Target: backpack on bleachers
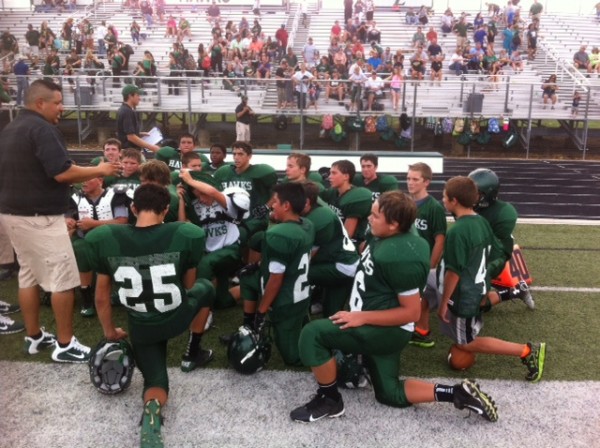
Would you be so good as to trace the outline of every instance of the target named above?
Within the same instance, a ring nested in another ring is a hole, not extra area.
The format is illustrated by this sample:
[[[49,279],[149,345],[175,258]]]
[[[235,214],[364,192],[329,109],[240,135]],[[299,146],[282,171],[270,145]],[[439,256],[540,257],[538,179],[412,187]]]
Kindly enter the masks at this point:
[[[428,129],[434,130],[437,119],[434,117],[427,117],[426,120],[425,127]]]
[[[325,130],[330,130],[334,128],[334,120],[333,115],[329,114],[327,114],[323,116],[322,121],[321,128]]]
[[[453,136],[457,136],[463,132],[464,130],[465,120],[461,118],[459,118],[455,120],[453,131]]]
[[[480,124],[480,120],[478,119],[472,119],[469,124],[470,132],[475,135],[480,133],[481,126]]]
[[[447,117],[442,120],[442,127],[443,133],[448,134],[452,133],[454,128],[454,123],[452,119],[453,118]]]
[[[367,117],[366,117],[364,125],[366,134],[373,134],[377,132],[377,125],[376,120],[374,116],[369,116]]]
[[[386,115],[382,115],[377,118],[376,127],[377,132],[382,133],[383,133],[387,132],[390,128],[387,116]]]
[[[488,122],[488,132],[494,134],[500,133],[500,127],[499,122],[497,118],[490,118]]]
[[[330,133],[330,138],[335,142],[341,142],[346,136],[346,134],[341,123],[337,120],[336,123]]]

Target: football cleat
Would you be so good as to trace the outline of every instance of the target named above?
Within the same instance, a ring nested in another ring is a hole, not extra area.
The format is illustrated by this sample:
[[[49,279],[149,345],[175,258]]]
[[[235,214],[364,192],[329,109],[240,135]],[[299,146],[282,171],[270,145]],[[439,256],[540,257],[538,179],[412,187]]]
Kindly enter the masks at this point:
[[[154,399],[149,401],[145,404],[142,418],[140,448],[163,448],[164,445],[161,433],[162,418],[161,413],[161,406],[158,400]]]
[[[529,287],[525,281],[520,281],[516,289],[516,294],[518,298],[524,302],[527,307],[531,310],[535,309],[535,303],[530,291]]]
[[[454,386],[454,405],[458,410],[467,409],[476,413],[491,422],[496,422],[498,418],[497,408],[494,402],[490,396],[480,390],[479,385],[475,382],[471,380],[465,379],[461,383]]]
[[[122,392],[128,388],[131,382],[135,367],[135,363],[132,346],[125,340],[115,341],[108,341],[103,338],[92,351],[89,360],[90,379],[95,388],[103,394],[113,395]]]
[[[345,411],[344,404],[342,398],[337,401],[323,395],[317,394],[306,404],[293,410],[290,414],[292,420],[300,422],[314,422],[326,417],[335,418],[342,416]]]
[[[26,353],[31,355],[36,354],[42,349],[54,346],[56,343],[56,339],[54,335],[50,333],[46,332],[44,327],[41,327],[40,332],[41,330],[42,336],[38,339],[34,339],[28,336],[24,337],[24,349]]]
[[[90,357],[90,348],[84,345],[80,344],[76,337],[72,336],[69,346],[62,348],[57,342],[51,357],[55,362],[72,363],[87,363]]]
[[[544,342],[537,344],[530,342],[526,343],[530,348],[530,354],[524,358],[522,358],[522,362],[528,369],[528,373],[526,376],[526,380],[534,383],[540,381],[543,373],[545,360],[546,346]]]
[[[7,335],[17,333],[23,331],[25,328],[23,324],[14,321],[10,318],[0,314],[0,335]]]
[[[204,366],[210,362],[214,358],[214,354],[212,350],[208,349],[199,349],[197,357],[192,357],[184,355],[182,358],[181,366],[181,370],[187,373]]]
[[[428,336],[419,334],[419,333],[415,331],[412,335],[411,339],[408,344],[415,346],[423,348],[430,348],[435,346],[435,341],[434,341]]]

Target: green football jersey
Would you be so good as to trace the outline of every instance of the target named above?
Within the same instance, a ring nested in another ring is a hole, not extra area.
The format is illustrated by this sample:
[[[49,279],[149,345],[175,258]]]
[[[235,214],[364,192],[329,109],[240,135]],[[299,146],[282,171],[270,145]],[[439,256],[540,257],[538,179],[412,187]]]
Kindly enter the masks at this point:
[[[128,177],[121,177],[123,176],[116,177],[104,178],[104,183],[106,187],[111,187],[121,189],[126,189],[128,196],[133,197],[133,192],[139,186],[141,182],[139,177],[139,173],[136,173]]]
[[[170,171],[180,170],[182,167],[181,158],[181,154],[180,150],[168,146],[160,148],[155,155],[155,159],[165,162],[169,167]],[[207,157],[203,154],[198,153],[200,157],[202,162],[203,168],[210,163]]]
[[[430,247],[430,251],[433,250],[435,242],[435,237],[440,234],[445,235],[447,230],[447,222],[444,208],[436,199],[429,195],[422,200],[416,202],[418,208],[417,213],[417,217],[414,224],[420,236],[424,238],[428,243]]]
[[[500,249],[498,241],[495,237],[489,224],[485,219],[477,215],[466,215],[457,219],[455,224],[448,230],[445,241],[443,258],[444,262],[444,269],[454,272],[460,277],[458,284],[450,297],[449,308],[456,315],[462,317],[472,317],[480,314],[480,302],[490,289],[490,279],[488,273],[488,264],[500,255]]]
[[[410,233],[404,233],[381,239],[371,236],[360,257],[360,261],[356,275],[350,300],[350,307],[351,311],[385,310],[399,307],[398,294],[406,293],[422,291],[426,284],[430,263],[429,249],[425,239]]]
[[[235,170],[235,166],[231,165],[223,166],[216,171],[213,176],[221,185],[223,190],[230,187],[239,187],[245,189],[250,194],[251,210],[250,218],[263,218],[267,216],[269,211],[267,204],[271,197],[271,190],[277,181],[277,175],[275,171],[271,166],[264,164],[250,165],[248,169],[242,173],[238,174]]]
[[[197,266],[204,251],[205,237],[203,230],[193,224],[177,222],[140,228],[129,225],[106,225],[90,231],[85,238],[87,243],[89,260],[93,270],[111,277],[116,286],[120,303],[127,308],[131,319],[139,323],[158,323],[168,318],[187,296],[183,284],[183,276],[189,269]]]
[[[398,182],[396,178],[390,175],[377,175],[376,179],[367,184],[365,182],[364,178],[361,173],[357,173],[354,178],[352,184],[358,187],[364,187],[368,189],[372,192],[372,200],[373,202],[378,198],[381,193],[388,191],[398,190]]]
[[[311,250],[314,242],[314,225],[308,220],[303,218],[299,221],[288,221],[273,226],[266,231],[262,244],[261,265],[261,288],[263,292],[270,275],[270,269],[276,266],[285,268],[284,279],[278,295],[272,305],[271,316],[275,322],[280,317],[285,317],[306,311],[309,305],[309,299],[310,290],[308,280],[308,274]]]
[[[478,214],[485,218],[490,225],[494,234],[502,245],[503,252],[505,257],[504,262],[511,258],[514,244],[513,233],[517,219],[517,214],[516,210],[512,204],[499,200],[497,200],[487,208],[477,210]]]
[[[309,220],[313,223],[315,232],[314,246],[318,248],[317,253],[312,257],[311,264],[326,263],[340,263],[348,265],[354,264],[358,259],[358,254],[355,246],[348,236],[346,231],[341,221],[329,207],[325,206],[316,205],[306,217]]]
[[[358,218],[358,225],[353,239],[360,241],[364,239],[367,226],[367,219],[371,211],[372,199],[371,191],[363,187],[353,187],[340,196],[338,190],[334,188],[330,188],[322,192],[320,196],[338,216],[343,222],[348,218]]]

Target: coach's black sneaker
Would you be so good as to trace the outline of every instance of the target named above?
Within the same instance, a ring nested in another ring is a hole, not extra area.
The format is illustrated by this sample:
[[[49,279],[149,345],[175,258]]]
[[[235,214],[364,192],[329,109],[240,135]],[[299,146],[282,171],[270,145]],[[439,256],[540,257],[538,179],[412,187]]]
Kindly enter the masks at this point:
[[[498,418],[497,408],[494,402],[489,395],[481,391],[478,384],[472,380],[464,379],[461,383],[454,386],[454,406],[458,409],[467,409],[476,413],[491,422],[496,422]]]
[[[2,300],[0,300],[0,314],[6,315],[16,313],[20,311],[20,306],[17,304],[12,304]]]
[[[546,344],[543,342],[537,344],[530,342],[527,343],[530,349],[530,353],[524,358],[522,358],[522,363],[528,367],[528,373],[526,376],[526,380],[534,383],[539,381],[541,378],[543,373],[545,360]]]
[[[210,362],[214,358],[214,354],[212,350],[208,349],[199,349],[197,356],[193,357],[187,356],[185,355],[182,357],[181,368],[182,371],[187,373],[204,366]]]
[[[337,401],[323,395],[316,394],[312,399],[312,400],[303,406],[297,408],[290,413],[290,416],[292,420],[300,422],[314,422],[325,417],[334,418],[342,416],[344,414],[345,410],[342,398]]]

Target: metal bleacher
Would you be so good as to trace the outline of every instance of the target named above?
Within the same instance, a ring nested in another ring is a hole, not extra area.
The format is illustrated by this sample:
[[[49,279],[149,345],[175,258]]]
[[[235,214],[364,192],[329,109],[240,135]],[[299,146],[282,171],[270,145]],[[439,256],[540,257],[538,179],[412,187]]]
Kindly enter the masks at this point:
[[[597,74],[587,77],[572,66],[572,57],[582,43],[588,45],[588,52],[594,44],[600,44],[600,29],[595,16],[543,13],[535,61],[525,61],[525,69],[518,74],[509,69],[503,70],[498,83],[492,83],[484,74],[468,74],[460,78],[447,69],[449,57],[455,47],[455,35],[443,35],[439,27],[442,10],[431,14],[425,33],[430,25],[438,32],[439,42],[446,56],[444,64],[444,80],[438,85],[429,81],[413,82],[406,76],[401,109],[412,117],[464,117],[469,115],[465,108],[469,95],[475,93],[484,94],[483,109],[477,116],[490,117],[506,117],[520,122],[523,127],[530,130],[532,122],[549,119],[558,120],[575,133],[578,128],[587,128],[587,121],[600,119],[600,80]],[[130,59],[130,69],[142,58],[144,49],[150,50],[156,59],[159,77],[144,86],[145,94],[138,110],[144,112],[232,113],[239,101],[239,91],[247,94],[254,110],[259,114],[318,115],[327,114],[350,115],[346,108],[335,101],[327,101],[323,90],[317,109],[277,111],[276,91],[274,81],[247,79],[239,81],[240,91],[224,90],[221,78],[213,77],[202,79],[180,78],[180,95],[168,94],[168,57],[173,41],[164,37],[165,25],[156,20],[153,29],[142,29],[145,38]],[[293,1],[283,6],[281,0],[262,0],[261,5],[261,24],[265,36],[273,36],[281,24],[285,23],[290,33],[290,45],[301,60],[302,48],[308,36],[312,37],[321,54],[327,54],[331,27],[335,20],[343,21],[343,6],[323,7],[318,0],[307,0],[309,14],[306,28],[300,23],[299,4]],[[103,2],[71,12],[46,13],[15,9],[3,12],[0,18],[0,30],[8,30],[16,36],[23,47],[27,23],[37,28],[45,19],[57,35],[67,17],[77,20],[87,17],[95,24],[105,20],[116,27],[121,41],[132,44],[128,29],[132,20],[144,23],[139,12],[127,10],[120,3]],[[404,22],[405,10],[397,11],[383,5],[376,10],[375,19],[382,36],[381,45],[395,51],[400,48],[408,59],[412,53],[411,42],[415,27]],[[168,3],[165,18],[172,14],[177,18],[184,16],[191,22],[192,38],[183,42],[194,56],[200,41],[206,45],[211,41],[210,28],[205,12],[208,3],[190,3],[181,0]],[[96,92],[90,105],[78,105],[75,93],[65,88],[65,109],[73,111],[115,111],[121,102],[120,87],[112,88],[112,77],[97,78]],[[231,20],[237,23],[244,16],[252,23],[251,1],[231,0],[225,4],[221,3],[222,23]],[[551,73],[558,76],[558,102],[555,109],[543,108],[541,84]],[[576,89],[583,97],[577,121],[571,118],[571,100]],[[382,102],[385,110],[368,114],[394,114],[388,94]],[[82,72],[75,80],[77,85],[88,85],[89,76]],[[473,17],[478,11],[466,11]],[[500,35],[495,46],[501,47]]]

